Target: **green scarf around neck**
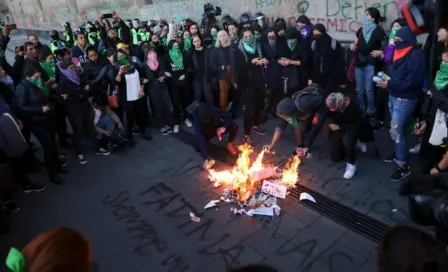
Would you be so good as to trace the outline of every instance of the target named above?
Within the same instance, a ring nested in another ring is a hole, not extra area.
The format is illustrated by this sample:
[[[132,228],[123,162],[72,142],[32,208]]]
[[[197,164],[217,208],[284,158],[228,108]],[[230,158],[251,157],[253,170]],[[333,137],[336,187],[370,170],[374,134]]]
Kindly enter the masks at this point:
[[[27,77],[25,80],[29,82],[33,85],[41,90],[45,95],[47,98],[50,94],[50,91],[48,87],[43,83],[42,78],[33,78]]]
[[[243,46],[246,52],[250,54],[255,54],[256,50],[256,41],[254,37],[250,37],[252,38],[242,40]]]
[[[297,41],[296,39],[289,39],[291,40],[287,40],[287,43],[289,48],[291,52],[294,51],[295,47],[296,47]]]
[[[129,59],[130,58],[126,56],[122,56],[118,58],[118,63],[123,66],[128,65],[132,66],[131,67],[131,68],[128,73],[134,73],[135,69],[134,65],[132,65]]]
[[[435,86],[437,90],[442,90],[446,88],[448,84],[448,63],[444,62],[442,62],[439,70],[436,74],[436,77],[434,82],[434,86]]]
[[[183,61],[183,57],[182,53],[179,48],[180,47],[172,47],[169,51],[169,55],[173,63],[177,68],[182,69],[184,68]]]
[[[191,49],[192,45],[192,39],[191,37],[188,37],[184,38],[183,45],[184,43],[184,51],[187,51]]]
[[[40,62],[40,65],[44,71],[47,76],[53,80],[55,80],[56,70],[56,63],[53,61],[47,61],[43,62]]]
[[[398,27],[393,27],[391,30],[391,31],[389,35],[389,43],[394,40],[396,33],[400,28]]]

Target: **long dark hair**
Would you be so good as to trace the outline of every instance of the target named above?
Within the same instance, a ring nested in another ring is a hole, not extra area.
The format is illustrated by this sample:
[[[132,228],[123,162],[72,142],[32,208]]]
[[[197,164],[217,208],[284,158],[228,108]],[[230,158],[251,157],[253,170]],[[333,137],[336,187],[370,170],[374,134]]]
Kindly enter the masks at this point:
[[[367,8],[366,10],[374,20],[375,24],[379,24],[381,22],[385,22],[385,18],[381,16],[380,12],[377,8],[373,7],[369,7],[371,8]]]

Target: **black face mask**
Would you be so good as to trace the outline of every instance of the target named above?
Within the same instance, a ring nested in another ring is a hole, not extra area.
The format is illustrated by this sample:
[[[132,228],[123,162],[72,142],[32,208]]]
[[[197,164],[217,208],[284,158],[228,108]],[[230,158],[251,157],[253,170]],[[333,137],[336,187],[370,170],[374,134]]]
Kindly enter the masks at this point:
[[[152,43],[155,43],[153,44],[157,46],[161,45],[161,42],[160,41],[156,41]]]
[[[323,36],[320,34],[318,35],[313,35],[314,39],[319,39]]]

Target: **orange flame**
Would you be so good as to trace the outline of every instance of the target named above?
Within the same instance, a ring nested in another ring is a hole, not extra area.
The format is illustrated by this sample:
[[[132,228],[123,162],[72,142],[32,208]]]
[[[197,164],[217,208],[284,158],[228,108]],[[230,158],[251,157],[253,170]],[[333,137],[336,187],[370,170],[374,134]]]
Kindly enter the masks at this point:
[[[255,192],[258,181],[251,178],[252,174],[259,172],[267,168],[262,162],[265,152],[263,151],[259,154],[253,163],[251,163],[250,156],[254,151],[251,145],[245,144],[238,147],[240,153],[235,166],[230,170],[226,170],[218,172],[212,169],[209,170],[209,179],[217,184],[221,183],[226,186],[231,186],[232,190],[238,192],[238,201],[245,201]],[[287,166],[283,172],[283,177],[282,182],[289,186],[293,186],[297,181],[297,168],[300,162],[299,158],[295,157]]]
[[[282,183],[288,186],[288,187],[292,187],[297,183],[298,179],[298,174],[297,170],[300,163],[300,158],[297,156],[293,156],[293,158],[288,160],[288,161],[283,171],[282,176]]]

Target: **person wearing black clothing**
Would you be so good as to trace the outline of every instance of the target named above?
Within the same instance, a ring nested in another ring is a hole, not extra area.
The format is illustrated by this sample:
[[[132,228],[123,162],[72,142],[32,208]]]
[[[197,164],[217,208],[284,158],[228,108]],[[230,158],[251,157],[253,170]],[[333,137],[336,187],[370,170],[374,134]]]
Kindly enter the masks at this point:
[[[232,122],[232,118],[231,114],[212,106],[199,105],[193,112],[193,124],[196,138],[198,142],[202,158],[205,160],[204,165],[207,165],[209,159],[207,149],[208,142],[213,138],[216,137],[221,141],[221,136],[228,132],[229,136],[226,148],[231,155],[236,155],[237,151],[234,145],[234,142],[238,133],[238,126]]]
[[[243,141],[248,144],[253,144],[252,140],[250,136],[251,129],[262,136],[267,134],[266,130],[260,127],[260,116],[264,106],[266,91],[265,78],[266,68],[268,64],[267,60],[263,55],[260,43],[256,41],[252,29],[243,29],[243,36],[238,46],[238,48],[243,56],[241,67],[238,67],[238,74],[240,78],[241,86],[241,90],[247,90],[245,94],[246,108],[244,115],[244,134]]]
[[[307,16],[303,15],[302,15],[297,18],[296,22],[296,26],[298,30],[300,33],[301,38],[300,43],[305,43],[307,44],[307,48],[311,48],[311,45],[313,41],[313,26],[311,22]],[[306,85],[311,85],[312,83],[312,75],[313,67],[312,69],[313,61],[313,56],[312,52],[309,52],[308,58],[309,58],[306,62],[304,61],[305,64],[302,67],[301,65],[303,75],[307,75],[308,79],[308,84]]]
[[[92,46],[89,46],[86,51],[87,59],[83,66],[83,78],[84,82],[90,86],[89,91],[89,97],[94,97],[106,93],[108,88],[108,81],[107,83],[108,75],[108,68],[103,61],[96,48]],[[115,86],[112,83],[111,86]]]
[[[295,28],[291,27],[285,30],[286,45],[280,53],[280,58],[277,62],[282,66],[282,75],[284,91],[286,97],[289,97],[298,90],[305,88],[308,84],[308,80],[310,79],[310,70],[307,64],[312,63],[312,52],[307,41],[300,41],[300,34]]]
[[[266,94],[266,98],[269,105],[265,105],[272,110],[274,114],[278,103],[283,97],[282,85],[281,78],[281,72],[282,70],[278,60],[280,60],[280,55],[286,45],[279,40],[274,28],[272,26],[266,30],[265,38],[261,38],[262,49],[268,62],[266,73],[266,83],[267,87]]]
[[[375,50],[379,50],[382,48],[382,44],[386,37],[384,30],[378,25],[385,20],[380,14],[379,9],[370,6],[365,12],[362,22],[362,27],[357,31],[356,36],[357,38],[355,56],[355,74],[356,82],[357,100],[361,110],[369,115],[373,119],[376,112],[376,105],[374,89],[374,84],[372,79],[375,75],[375,68],[377,65],[377,60],[370,55]]]
[[[168,54],[165,74],[169,79],[171,95],[171,99],[173,107],[174,119],[174,133],[179,133],[179,126],[181,119],[181,113],[183,113],[183,117],[185,124],[189,127],[193,126],[188,118],[188,114],[186,110],[191,101],[190,88],[190,71],[189,62],[187,56],[181,51],[179,43],[175,40],[171,40],[168,44]]]
[[[28,37],[29,42],[32,42],[36,47],[37,53],[38,55],[41,53],[52,53],[50,49],[47,45],[42,44],[39,40],[38,36],[35,34],[30,34]]]
[[[172,129],[169,122],[170,117],[171,113],[171,104],[169,91],[165,81],[166,79],[165,72],[164,59],[158,55],[156,46],[152,45],[147,49],[149,50],[144,67],[145,74],[147,79],[148,79],[147,90],[154,113],[158,117],[160,121],[159,131],[164,135],[172,134]]]
[[[368,141],[372,140],[372,131],[369,126],[368,120],[364,119],[362,112],[357,104],[352,101],[349,97],[345,96],[341,93],[331,93],[326,100],[326,105],[330,111],[327,115],[330,121],[328,125],[331,131],[330,136],[330,156],[333,161],[340,161],[346,158],[347,165],[343,177],[346,179],[352,179],[356,172],[356,148],[358,147],[365,152],[367,148],[365,144],[359,140]]]
[[[111,48],[116,49],[119,43],[123,43],[129,45],[131,44],[131,36],[130,29],[122,19],[114,12],[113,17],[118,23],[120,28],[119,31],[121,35],[119,38],[117,32],[114,28],[106,28],[103,22],[104,18],[100,15],[99,22],[101,26],[100,33],[101,42],[105,49]]]
[[[96,150],[97,155],[108,155],[111,153],[101,147],[96,137],[96,131],[94,125],[94,112],[92,107],[88,100],[87,90],[89,89],[89,85],[82,84],[78,70],[70,60],[63,60],[60,65],[60,69],[62,74],[59,83],[57,91],[60,103],[66,106],[69,121],[74,132],[73,141],[78,158],[78,162],[81,164],[87,163],[82,151],[82,143],[83,135],[87,135]]]
[[[139,135],[141,134],[133,131],[134,123],[137,124],[140,129],[142,137],[146,140],[150,141],[153,138],[146,132],[145,123],[147,112],[145,112],[145,100],[141,99],[144,97],[144,85],[148,82],[145,78],[144,73],[139,71],[139,68],[136,63],[131,62],[130,58],[124,50],[120,49],[116,51],[112,49],[107,52],[108,58],[111,63],[109,67],[109,78],[113,78],[117,86],[119,103],[126,114],[126,140],[131,140],[130,144],[134,145],[133,139],[133,134]],[[120,120],[124,114],[119,114]]]
[[[57,184],[61,184],[61,179],[58,174],[61,167],[61,164],[58,157],[59,155],[55,139],[55,129],[53,121],[54,115],[52,106],[46,95],[44,93],[40,88],[43,84],[40,71],[39,73],[34,66],[28,66],[25,72],[25,79],[17,86],[14,98],[14,108],[16,109],[18,118],[23,122],[24,126],[27,126],[37,139],[43,148],[45,163],[47,167],[49,177],[51,182]]]
[[[222,110],[226,110],[228,105],[229,95],[230,91],[232,91],[232,97],[234,101],[232,101],[232,114],[235,115],[239,98],[237,82],[238,80],[238,74],[236,70],[236,66],[237,62],[235,56],[241,54],[232,44],[229,34],[226,31],[222,30],[218,32],[218,37],[215,46],[212,50],[210,58],[210,71],[217,77],[219,86],[219,105]]]
[[[16,85],[25,77],[25,72],[29,66],[33,65],[35,70],[36,68],[39,73],[41,73],[41,77],[47,87],[50,87],[54,82],[50,82],[48,77],[40,66],[37,60],[38,58],[36,47],[33,43],[29,42],[25,42],[23,46],[24,48],[24,52],[18,52],[15,58],[15,61],[12,68],[12,77]]]
[[[313,52],[312,77],[312,82],[321,86],[326,91],[326,95],[340,88],[345,88],[346,80],[344,57],[343,51],[340,43],[335,40],[327,34],[325,26],[321,24],[316,24],[313,28],[313,36],[315,40],[311,43],[311,48]]]
[[[80,64],[83,65],[86,61],[87,63],[87,53],[86,51],[89,46],[89,44],[87,40],[87,37],[85,33],[77,33],[75,36],[76,42],[77,42],[75,46],[71,49],[72,55],[73,57],[78,59]]]
[[[192,37],[193,47],[191,53],[191,59],[192,63],[191,67],[193,67],[194,71],[193,87],[195,100],[202,102],[205,102],[205,104],[210,106],[214,105],[214,98],[211,87],[211,84],[213,84],[213,77],[209,71],[209,67],[211,50],[208,48],[203,46],[200,36],[196,35]]]
[[[235,22],[233,22],[227,25],[228,29],[228,33],[232,43],[237,45],[238,44],[239,44],[240,39],[238,31],[238,24]]]

